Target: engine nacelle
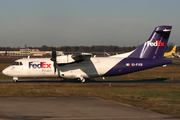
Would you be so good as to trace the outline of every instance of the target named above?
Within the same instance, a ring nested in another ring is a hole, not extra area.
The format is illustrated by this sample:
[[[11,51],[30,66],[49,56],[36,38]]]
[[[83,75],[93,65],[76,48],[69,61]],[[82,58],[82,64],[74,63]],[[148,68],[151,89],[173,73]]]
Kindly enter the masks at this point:
[[[61,56],[57,56],[56,60],[57,58],[57,64],[67,64],[75,61],[76,60],[72,59],[72,55],[65,55]]]

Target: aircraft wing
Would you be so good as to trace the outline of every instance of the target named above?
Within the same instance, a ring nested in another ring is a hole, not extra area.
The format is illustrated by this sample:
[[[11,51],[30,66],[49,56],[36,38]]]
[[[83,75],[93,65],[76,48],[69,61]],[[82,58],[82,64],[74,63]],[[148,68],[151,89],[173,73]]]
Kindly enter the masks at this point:
[[[74,54],[70,57],[72,57],[72,60],[73,58],[75,62],[81,61],[90,60],[90,59],[92,55],[91,53],[77,53],[79,54]]]
[[[91,53],[76,53],[78,54],[68,55],[58,56],[57,59],[57,63],[59,66],[63,66],[69,64],[78,63],[83,61],[87,61],[90,60],[90,59],[92,55]]]

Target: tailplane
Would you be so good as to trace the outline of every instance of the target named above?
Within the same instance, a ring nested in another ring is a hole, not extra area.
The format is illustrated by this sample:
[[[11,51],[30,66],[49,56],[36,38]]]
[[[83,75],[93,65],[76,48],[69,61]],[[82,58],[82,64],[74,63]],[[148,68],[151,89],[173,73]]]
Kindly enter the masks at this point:
[[[128,58],[141,58],[154,59],[158,60],[156,59],[163,59],[163,57],[165,50],[167,46],[168,41],[172,27],[173,26],[159,26],[155,28],[152,34],[148,40],[143,44],[137,48],[134,52],[129,55]]]

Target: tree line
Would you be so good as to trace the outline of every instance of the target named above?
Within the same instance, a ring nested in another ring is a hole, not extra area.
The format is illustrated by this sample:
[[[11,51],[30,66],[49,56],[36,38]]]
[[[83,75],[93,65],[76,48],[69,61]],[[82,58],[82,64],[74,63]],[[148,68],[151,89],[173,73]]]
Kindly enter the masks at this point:
[[[58,51],[69,52],[109,52],[122,53],[131,51],[137,48],[139,46],[126,47],[124,46],[122,47],[110,45],[108,46],[99,45],[97,46],[66,46],[56,47],[57,52]],[[0,47],[0,51],[19,51],[20,49],[24,49],[25,47],[24,48],[16,47]],[[40,47],[28,47],[26,48],[33,49],[39,49],[41,51],[51,51],[51,46],[44,45]],[[174,47],[174,43],[169,43],[166,49],[166,52],[172,51],[170,50]],[[176,51],[180,51],[180,46],[177,46]]]

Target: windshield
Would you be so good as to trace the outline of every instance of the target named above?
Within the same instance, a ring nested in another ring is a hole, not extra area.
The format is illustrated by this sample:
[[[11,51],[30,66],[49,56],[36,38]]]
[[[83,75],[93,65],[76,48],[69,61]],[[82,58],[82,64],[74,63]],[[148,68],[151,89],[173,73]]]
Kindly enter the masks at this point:
[[[18,62],[16,61],[11,65],[23,65],[22,62]]]

